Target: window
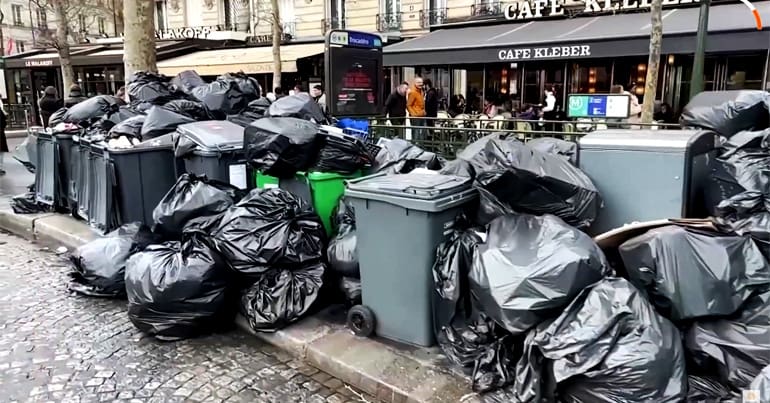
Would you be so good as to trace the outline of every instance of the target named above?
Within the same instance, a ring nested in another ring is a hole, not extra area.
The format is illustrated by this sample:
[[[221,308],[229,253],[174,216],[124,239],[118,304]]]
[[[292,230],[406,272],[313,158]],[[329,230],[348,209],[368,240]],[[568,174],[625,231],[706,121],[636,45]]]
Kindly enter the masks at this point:
[[[79,15],[78,18],[78,28],[81,33],[87,32],[87,28],[86,17],[85,15]]]
[[[233,5],[231,0],[222,0],[220,10],[221,8],[221,13],[223,21],[222,21],[226,28],[232,28],[235,22],[233,9]]]
[[[281,18],[284,23],[290,23],[295,21],[295,13],[294,0],[279,0],[279,9]]]
[[[37,26],[41,29],[47,29],[47,17],[46,10],[43,8],[38,8],[36,12]]]
[[[383,0],[381,3],[381,13],[378,17],[378,30],[382,32],[397,31],[401,28],[401,0]]]
[[[101,17],[99,18],[98,19],[98,25],[99,33],[101,34],[105,34],[106,32],[106,22],[105,18]]]
[[[22,13],[22,7],[21,5],[13,4],[12,7],[13,24],[16,26],[23,26]]]
[[[167,4],[166,0],[156,0],[155,7],[156,5],[155,20],[155,25],[157,30],[164,30],[168,29],[167,12]]]
[[[16,40],[15,42],[15,46],[17,50],[17,53],[21,53],[25,52],[25,42],[20,40]]]

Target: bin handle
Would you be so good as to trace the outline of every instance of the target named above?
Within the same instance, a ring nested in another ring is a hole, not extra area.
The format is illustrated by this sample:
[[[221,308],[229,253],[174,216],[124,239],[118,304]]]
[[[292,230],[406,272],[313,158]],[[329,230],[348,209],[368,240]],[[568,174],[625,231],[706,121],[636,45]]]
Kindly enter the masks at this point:
[[[438,203],[436,205],[437,208],[442,208],[453,204],[458,200],[466,198],[470,195],[477,196],[479,192],[474,188],[470,188],[458,193],[454,194],[447,198],[442,200]]]

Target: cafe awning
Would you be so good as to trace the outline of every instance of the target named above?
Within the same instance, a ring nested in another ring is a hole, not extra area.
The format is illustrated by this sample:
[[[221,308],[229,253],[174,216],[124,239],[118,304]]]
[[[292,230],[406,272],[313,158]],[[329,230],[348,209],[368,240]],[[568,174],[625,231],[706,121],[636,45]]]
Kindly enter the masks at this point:
[[[158,69],[160,73],[168,75],[175,75],[184,70],[194,70],[199,74],[205,76],[242,71],[247,74],[270,73],[274,72],[272,47],[257,47],[200,51],[170,59],[158,63]],[[301,58],[318,55],[324,52],[324,43],[315,43],[311,44],[281,45],[282,72],[297,72],[296,60]]]
[[[111,45],[98,44],[82,46],[73,46],[70,50],[71,63],[74,67],[87,66],[97,66],[122,65],[124,51],[121,43]],[[43,49],[31,54],[16,55],[5,58],[7,68],[36,68],[59,67],[60,63],[58,52]],[[197,45],[180,41],[166,41],[156,43],[156,55],[158,60],[163,60],[198,49]]]
[[[630,56],[649,54],[650,13],[642,13],[607,15],[566,19],[535,20],[517,23],[511,22],[485,26],[440,29],[414,39],[388,46],[384,50],[384,66],[440,65],[523,61]],[[707,52],[741,51],[770,48],[770,30],[757,31],[751,11],[742,3],[712,6],[710,12]],[[699,9],[695,8],[663,9],[663,54],[694,53]],[[753,2],[761,16],[770,16],[770,1]]]

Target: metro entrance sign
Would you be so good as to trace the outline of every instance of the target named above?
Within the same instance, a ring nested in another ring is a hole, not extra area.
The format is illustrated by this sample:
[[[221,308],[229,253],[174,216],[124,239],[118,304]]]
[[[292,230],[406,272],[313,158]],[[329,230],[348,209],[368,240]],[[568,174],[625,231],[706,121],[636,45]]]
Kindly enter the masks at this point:
[[[567,114],[569,118],[616,118],[623,119],[628,118],[630,111],[630,99],[628,95],[622,94],[570,94],[568,97],[568,103]]]

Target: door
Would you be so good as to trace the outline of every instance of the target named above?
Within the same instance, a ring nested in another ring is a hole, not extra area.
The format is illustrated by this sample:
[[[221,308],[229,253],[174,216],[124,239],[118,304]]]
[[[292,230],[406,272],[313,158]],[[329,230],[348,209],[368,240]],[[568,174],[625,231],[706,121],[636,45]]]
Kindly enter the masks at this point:
[[[57,91],[57,97],[61,100],[63,91],[62,90],[61,79],[59,73],[59,69],[49,69],[31,70],[32,84],[33,109],[35,112],[35,120],[39,125],[41,121],[40,112],[38,105],[38,101],[42,95],[46,87],[53,86]]]

